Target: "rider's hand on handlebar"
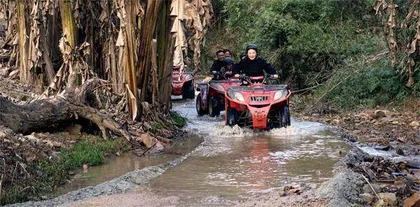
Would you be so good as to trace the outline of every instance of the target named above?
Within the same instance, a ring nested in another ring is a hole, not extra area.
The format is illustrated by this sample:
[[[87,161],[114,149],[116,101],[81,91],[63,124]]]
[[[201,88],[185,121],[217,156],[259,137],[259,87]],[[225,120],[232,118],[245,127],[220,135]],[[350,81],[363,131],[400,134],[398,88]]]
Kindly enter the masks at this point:
[[[239,74],[235,74],[234,76],[235,78],[239,78],[241,76]]]
[[[273,77],[274,79],[278,79],[280,77],[276,74],[274,74]]]
[[[217,74],[217,71],[212,71],[212,74]]]

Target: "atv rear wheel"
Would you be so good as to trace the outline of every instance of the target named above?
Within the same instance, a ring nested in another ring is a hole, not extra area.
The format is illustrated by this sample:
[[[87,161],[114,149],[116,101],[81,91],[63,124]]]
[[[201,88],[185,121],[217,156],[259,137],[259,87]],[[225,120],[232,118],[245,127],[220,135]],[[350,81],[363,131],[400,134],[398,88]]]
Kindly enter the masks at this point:
[[[227,114],[227,123],[229,126],[233,126],[237,124],[238,122],[238,111],[232,108],[228,107]]]
[[[197,96],[196,101],[196,109],[198,116],[202,116],[206,114],[206,111],[202,109],[201,104],[202,106],[201,93]]]
[[[209,115],[212,117],[219,116],[220,114],[220,106],[219,108],[218,104],[219,106],[218,101],[215,97],[211,97],[209,101],[209,106],[208,111],[209,109]]]
[[[185,99],[194,99],[195,95],[194,87],[192,83],[188,85],[183,89],[182,94],[182,98]]]

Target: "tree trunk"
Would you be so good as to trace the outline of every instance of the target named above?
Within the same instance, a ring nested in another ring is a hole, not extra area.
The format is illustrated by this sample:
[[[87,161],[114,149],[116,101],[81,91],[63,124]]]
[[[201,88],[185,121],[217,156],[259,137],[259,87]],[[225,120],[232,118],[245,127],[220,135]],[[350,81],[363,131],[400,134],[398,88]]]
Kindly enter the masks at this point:
[[[27,11],[27,4],[26,0],[18,0],[17,3],[18,23],[18,27],[19,57],[20,79],[22,83],[30,84],[31,82],[31,78],[29,77],[28,56],[28,49],[29,51],[28,42],[29,44],[27,37],[28,36],[27,19],[28,14]]]
[[[133,5],[128,2],[125,6],[126,6],[127,15],[125,31],[125,43],[124,52],[126,63],[126,70],[127,86],[128,84],[127,90],[129,90],[128,95],[128,106],[130,115],[134,121],[136,119],[138,111],[137,108],[137,102],[138,98],[136,78],[136,70],[135,66],[136,60],[135,49],[136,45],[134,41],[135,35],[134,29],[136,24],[136,18],[135,11]]]
[[[158,62],[158,83],[159,103],[160,103],[164,113],[168,113],[171,107],[171,76],[173,63],[172,59],[173,59],[175,41],[174,37],[171,33],[171,27],[173,23],[170,17],[171,6],[171,2],[165,1],[162,6],[159,15],[157,32],[158,54],[159,61]]]
[[[125,137],[129,142],[131,139],[131,134],[125,129],[123,129],[121,125],[106,115],[101,113],[94,109],[81,104],[73,104],[79,102],[76,100],[69,101],[64,99],[48,99],[38,100],[25,105],[16,105],[4,97],[0,96],[0,125],[7,127],[18,133],[29,133],[41,129],[50,128],[66,121],[76,120],[78,116],[79,116],[91,121],[97,125],[102,132],[103,138],[108,139],[108,130]]]
[[[138,74],[139,72],[138,83],[138,87],[142,89],[140,97],[140,101],[143,102],[148,100],[149,87],[148,87],[150,75],[151,57],[151,41],[152,41],[155,29],[159,8],[161,4],[162,0],[148,0],[147,5],[145,17],[143,25],[143,28],[141,28],[141,36],[139,48],[139,67]]]

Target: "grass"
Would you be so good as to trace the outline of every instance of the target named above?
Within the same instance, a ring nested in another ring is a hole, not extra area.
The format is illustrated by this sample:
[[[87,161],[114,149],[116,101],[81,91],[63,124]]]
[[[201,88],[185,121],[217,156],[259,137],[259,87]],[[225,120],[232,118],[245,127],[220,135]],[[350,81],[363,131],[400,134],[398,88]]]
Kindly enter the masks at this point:
[[[65,181],[70,177],[69,172],[81,169],[84,164],[91,166],[95,166],[103,164],[107,156],[127,149],[127,144],[124,139],[109,140],[105,140],[99,137],[89,136],[89,138],[83,141],[77,143],[70,149],[64,149],[59,152],[58,159],[41,160],[36,166],[27,166],[28,171],[33,174],[26,179],[15,183],[7,188],[3,188],[0,203],[1,205],[13,203],[24,202],[30,200],[35,200],[39,198],[39,195],[50,193],[57,187],[66,183]]]
[[[414,97],[418,97],[420,89],[420,76],[418,72],[415,75],[416,84],[411,88],[407,88],[404,81],[395,69],[390,66],[390,61],[386,58],[369,63],[359,60],[355,60],[336,69],[335,73],[331,77],[325,84],[317,89],[311,96],[310,105],[316,108],[323,107],[331,107],[345,110],[349,110],[357,108],[373,108],[377,106],[392,103],[399,103],[407,98]]]

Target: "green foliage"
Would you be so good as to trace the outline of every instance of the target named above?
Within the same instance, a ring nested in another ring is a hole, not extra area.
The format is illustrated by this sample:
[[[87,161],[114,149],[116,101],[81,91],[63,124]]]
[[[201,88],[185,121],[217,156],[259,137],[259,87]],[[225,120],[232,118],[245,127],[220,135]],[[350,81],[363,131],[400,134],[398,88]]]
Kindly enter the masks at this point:
[[[56,163],[55,162],[45,161],[40,163],[40,167],[42,171],[49,175],[48,178],[56,184],[60,183],[63,179],[67,177],[67,172],[73,170],[79,169],[83,164],[87,164],[91,166],[95,166],[103,164],[106,154],[112,153],[116,152],[121,149],[124,148],[124,144],[122,142],[115,140],[98,140],[94,139],[77,143],[72,149],[66,150],[62,150],[60,153],[60,162]]]
[[[382,37],[378,31],[379,26],[374,17],[373,7],[374,0],[356,0],[352,1],[340,0],[327,0],[323,1],[313,0],[276,0],[258,1],[248,0],[236,1],[222,0],[225,4],[225,12],[229,14],[228,23],[228,29],[232,31],[237,38],[238,51],[242,50],[248,42],[256,42],[261,49],[261,55],[274,65],[281,74],[294,88],[302,88],[312,86],[326,80],[335,68],[341,65],[345,59],[352,56],[368,54],[379,51],[385,48],[385,44],[380,44]]]
[[[404,83],[407,78],[399,75],[392,67],[390,62],[382,59],[369,64],[364,62],[370,57],[386,51],[387,47],[380,20],[376,17],[373,8],[376,0],[326,0],[322,1],[316,0],[243,0],[239,1],[221,0],[225,6],[225,13],[229,15],[227,22],[227,30],[232,31],[232,35],[236,37],[237,51],[241,51],[248,43],[253,42],[259,45],[261,56],[273,64],[283,78],[295,90],[313,86],[323,83],[313,95],[315,102],[321,105],[326,102],[341,108],[352,108],[359,105],[370,107],[396,100],[402,100],[405,96],[420,96],[419,71],[415,71],[415,85],[410,89],[405,87]]]
[[[180,128],[184,127],[187,123],[186,118],[185,118],[180,115],[175,111],[171,111],[170,114],[171,115],[172,123],[176,126]]]
[[[372,64],[366,64],[362,61],[356,61],[352,66],[339,69],[326,83],[323,87],[316,91],[314,95],[314,100],[322,100],[323,102],[338,108],[349,109],[356,107],[354,106],[373,107],[377,105],[384,104],[395,100],[400,101],[404,99],[410,91],[401,84],[401,81],[397,73],[389,66],[391,62],[382,60]]]

